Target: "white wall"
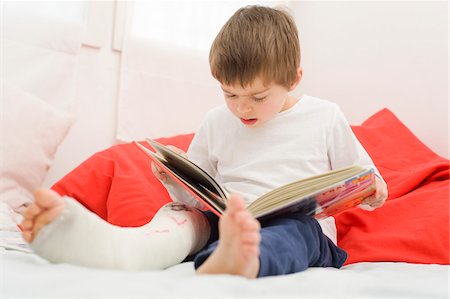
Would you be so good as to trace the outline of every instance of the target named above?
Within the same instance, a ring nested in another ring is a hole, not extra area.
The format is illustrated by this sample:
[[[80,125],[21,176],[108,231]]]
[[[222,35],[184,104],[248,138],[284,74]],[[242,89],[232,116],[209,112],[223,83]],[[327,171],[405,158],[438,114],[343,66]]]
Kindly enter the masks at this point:
[[[448,90],[448,3],[444,1],[437,2],[427,1],[315,1],[302,2],[295,2],[295,14],[299,29],[303,57],[304,79],[298,91],[333,100],[339,103],[345,114],[352,124],[358,124],[383,107],[389,108],[426,144],[440,155],[449,157],[449,113]]]
[[[72,169],[96,152],[104,149],[115,143],[116,109],[120,64],[120,52],[112,50],[111,45],[114,15],[114,2],[104,6],[104,14],[108,16],[108,31],[104,45],[101,49],[83,46],[79,58],[79,71],[77,80],[76,95],[77,100],[72,111],[76,116],[76,120],[66,138],[58,150],[54,164],[51,168],[44,184],[46,186],[50,186]]]
[[[337,101],[352,124],[358,124],[373,113],[384,107],[390,108],[414,133],[437,153],[448,157],[449,115],[448,92],[448,2],[308,2],[294,2],[294,10],[300,31],[303,55],[304,79],[296,94],[305,93]],[[101,49],[83,47],[81,51],[77,93],[78,101],[75,107],[77,119],[57,154],[55,162],[44,185],[49,186],[63,175],[94,153],[115,143],[116,121],[116,111],[120,65],[120,53],[112,50],[110,43],[113,25],[114,5],[105,6],[110,17],[108,41]]]

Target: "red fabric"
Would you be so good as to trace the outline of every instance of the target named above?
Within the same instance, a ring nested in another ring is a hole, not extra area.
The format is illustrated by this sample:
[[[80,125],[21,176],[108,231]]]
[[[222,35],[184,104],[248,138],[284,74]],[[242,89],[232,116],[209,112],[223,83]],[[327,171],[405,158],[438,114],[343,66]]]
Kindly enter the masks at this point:
[[[449,161],[435,154],[421,142],[389,110],[385,109],[372,116],[360,126],[352,126],[356,135],[373,159],[388,185],[389,191],[389,199],[383,207],[371,212],[355,208],[342,213],[336,216],[339,245],[349,253],[347,264],[365,261],[400,261],[404,262],[449,264]],[[119,226],[139,226],[150,221],[159,208],[170,200],[166,190],[152,174],[150,167],[150,159],[133,144],[121,144],[93,155],[52,187],[56,191],[73,197],[104,219]],[[186,150],[192,139],[193,134],[158,139],[162,144],[171,144]]]
[[[140,226],[150,221],[159,208],[171,200],[165,188],[152,173],[150,166],[151,159],[135,145],[130,143],[113,146],[103,151],[97,153],[85,161],[55,184],[52,189],[63,195],[67,195],[74,198],[105,220],[115,225],[122,226]],[[194,135],[187,134],[166,138],[157,139],[161,144],[172,144],[186,151]]]
[[[384,206],[371,212],[366,211],[356,208],[346,211],[336,216],[336,221],[338,233],[338,244],[349,253],[347,264],[365,261],[397,261],[417,263],[426,263],[449,264],[449,175],[450,171],[449,160],[441,157],[436,154],[427,147],[391,112],[386,108],[371,117],[360,126],[353,126],[353,131],[371,156],[374,162],[388,185],[389,195],[388,200]]]

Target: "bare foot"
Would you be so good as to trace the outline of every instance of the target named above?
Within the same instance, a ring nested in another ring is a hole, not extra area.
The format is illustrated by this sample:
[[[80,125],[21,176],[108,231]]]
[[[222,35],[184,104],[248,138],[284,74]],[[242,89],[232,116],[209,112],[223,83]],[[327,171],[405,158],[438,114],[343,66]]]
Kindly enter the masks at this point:
[[[249,278],[256,278],[259,271],[259,254],[260,232],[260,224],[246,209],[243,199],[237,195],[232,195],[228,203],[227,209],[219,221],[219,244],[215,250],[201,266],[197,269],[197,273],[202,274],[227,274],[240,275]]]
[[[50,223],[59,216],[64,209],[65,204],[60,195],[52,190],[40,188],[34,192],[35,202],[26,209],[23,215],[24,218],[22,224],[22,236],[28,243],[32,242],[42,228],[46,225]]]

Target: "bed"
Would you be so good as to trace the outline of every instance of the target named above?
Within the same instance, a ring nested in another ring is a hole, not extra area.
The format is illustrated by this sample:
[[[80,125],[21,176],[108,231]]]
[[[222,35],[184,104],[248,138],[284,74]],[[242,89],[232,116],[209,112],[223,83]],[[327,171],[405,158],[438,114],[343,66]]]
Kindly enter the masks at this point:
[[[354,208],[337,216],[338,242],[350,255],[343,269],[311,268],[302,273],[251,280],[227,275],[196,276],[191,262],[178,264],[164,270],[131,272],[88,268],[67,264],[51,264],[29,251],[20,236],[21,213],[32,201],[32,189],[48,182],[58,193],[70,195],[108,222],[121,226],[139,226],[149,221],[160,207],[170,201],[167,192],[151,174],[148,157],[130,142],[135,131],[187,150],[202,111],[190,118],[183,117],[192,106],[207,108],[221,102],[220,89],[210,77],[206,59],[191,55],[188,60],[173,48],[145,49],[129,43],[122,53],[82,47],[82,25],[46,19],[33,21],[26,15],[3,14],[8,25],[2,40],[2,49],[7,77],[1,82],[0,131],[0,298],[99,298],[216,297],[220,298],[265,297],[450,298],[449,221],[448,91],[447,54],[447,7],[445,3],[381,4],[294,2],[304,24],[300,29],[303,42],[305,77],[301,85],[313,95],[336,100],[352,123],[352,129],[373,159],[389,186],[389,199],[381,209],[370,212]],[[160,99],[165,94],[162,82],[171,87],[177,83],[175,93],[167,96],[180,98],[179,109],[166,126],[155,126],[167,118],[165,111],[173,105],[157,105],[148,99]],[[150,72],[155,62],[163,65],[158,71]],[[109,5],[112,20],[114,10],[112,1]],[[187,89],[195,96],[186,100]],[[136,190],[132,198],[126,193],[131,189]],[[125,142],[111,146],[116,138]],[[330,44],[340,44],[338,53]],[[185,78],[196,79],[184,86]],[[178,72],[184,64],[187,72]],[[190,72],[193,68],[205,71]]]
[[[1,298],[68,297],[81,298],[108,297],[213,297],[228,298],[251,297],[400,297],[447,298],[449,294],[449,160],[433,152],[412,133],[392,111],[386,108],[378,111],[361,124],[352,126],[353,131],[370,154],[389,186],[390,194],[385,206],[372,212],[355,208],[337,215],[338,242],[350,255],[343,269],[323,268],[311,268],[302,273],[252,280],[227,275],[207,276],[196,276],[191,262],[179,264],[164,270],[133,272],[86,268],[75,265],[49,263],[31,252],[23,245],[17,225],[24,207],[32,201],[31,191],[45,179],[56,151],[68,132],[73,119],[38,98],[11,85],[4,84],[4,105],[8,112],[2,122],[8,128],[2,137],[6,145],[2,153],[0,221],[1,286]],[[60,193],[74,196],[84,205],[110,223],[122,226],[138,226],[148,222],[162,205],[170,201],[167,192],[151,173],[148,158],[133,143],[121,143],[96,153],[63,177],[52,188]],[[191,133],[159,138],[160,143],[175,145],[186,150],[193,137]],[[129,188],[140,191],[131,198],[126,196]]]
[[[321,297],[369,298],[373,297],[394,298],[400,297],[409,298],[448,298],[448,266],[385,262],[377,263],[359,263],[346,266],[340,270],[323,268],[311,268],[304,272],[283,276],[249,280],[243,278],[224,275],[214,276],[195,276],[192,263],[179,264],[163,271],[127,272],[84,268],[65,264],[52,265],[34,255],[11,251],[1,250],[1,256],[4,270],[2,298],[32,298],[36,297],[77,298],[113,298],[117,297],[128,298],[190,298],[220,298],[265,297],[273,298],[294,297],[298,298]]]

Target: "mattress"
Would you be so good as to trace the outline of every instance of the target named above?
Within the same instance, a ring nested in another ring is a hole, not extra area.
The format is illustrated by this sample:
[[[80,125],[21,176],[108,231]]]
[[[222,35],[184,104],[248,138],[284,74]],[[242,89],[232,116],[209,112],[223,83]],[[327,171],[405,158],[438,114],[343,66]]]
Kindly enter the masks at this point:
[[[262,278],[254,280],[228,275],[195,275],[192,262],[182,263],[161,271],[145,271],[133,272],[87,268],[66,264],[51,264],[34,254],[0,248],[1,264],[1,298],[46,298],[50,297],[67,298],[160,298],[189,297],[226,298],[263,297],[345,297],[370,298],[374,297],[393,298],[401,297],[412,298],[449,298],[449,280],[450,266],[446,265],[381,262],[366,262],[347,265],[341,269],[327,268],[310,268],[303,272],[289,275]]]

